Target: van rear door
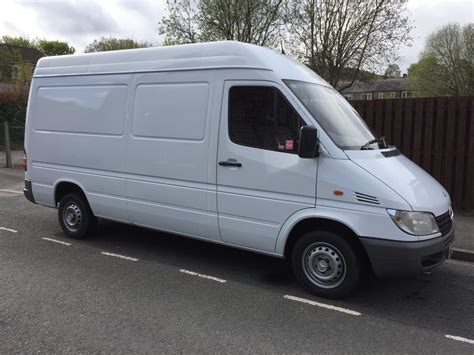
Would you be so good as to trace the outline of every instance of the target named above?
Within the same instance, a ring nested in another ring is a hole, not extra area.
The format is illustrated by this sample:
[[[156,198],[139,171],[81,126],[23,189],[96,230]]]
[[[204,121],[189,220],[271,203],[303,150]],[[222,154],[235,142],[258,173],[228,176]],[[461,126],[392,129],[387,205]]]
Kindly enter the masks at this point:
[[[277,237],[280,229],[286,219],[298,210],[315,206],[317,159],[301,159],[297,154],[300,127],[306,124],[293,107],[280,86],[272,82],[260,81],[226,81],[224,87],[224,97],[221,112],[217,166],[217,195],[219,230],[223,241],[232,244],[268,252],[274,252]]]

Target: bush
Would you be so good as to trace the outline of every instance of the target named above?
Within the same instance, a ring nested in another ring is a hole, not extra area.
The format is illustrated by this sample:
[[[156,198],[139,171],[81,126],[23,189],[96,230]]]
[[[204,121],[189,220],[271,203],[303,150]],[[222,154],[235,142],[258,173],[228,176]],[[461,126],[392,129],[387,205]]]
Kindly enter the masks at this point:
[[[8,121],[10,128],[10,140],[13,148],[17,149],[23,147],[23,139],[26,114],[27,100],[27,96],[22,92],[15,90],[9,91],[0,91],[0,143],[3,147],[4,143],[3,121]]]

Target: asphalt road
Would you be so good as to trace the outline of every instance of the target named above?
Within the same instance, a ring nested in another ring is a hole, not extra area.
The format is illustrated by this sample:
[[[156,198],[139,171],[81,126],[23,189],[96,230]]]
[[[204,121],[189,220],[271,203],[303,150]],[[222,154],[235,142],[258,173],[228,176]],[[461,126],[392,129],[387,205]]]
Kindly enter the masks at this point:
[[[144,353],[184,352],[189,353],[302,353],[379,352],[446,353],[474,353],[474,264],[450,261],[430,274],[403,280],[368,280],[352,298],[342,301],[330,301],[312,296],[297,285],[285,261],[199,241],[110,222],[102,222],[97,233],[89,239],[81,241],[67,239],[62,234],[56,218],[56,210],[31,204],[19,192],[18,173],[9,173],[1,168],[0,177],[0,353],[87,353],[91,352]],[[462,337],[456,340],[446,336]]]

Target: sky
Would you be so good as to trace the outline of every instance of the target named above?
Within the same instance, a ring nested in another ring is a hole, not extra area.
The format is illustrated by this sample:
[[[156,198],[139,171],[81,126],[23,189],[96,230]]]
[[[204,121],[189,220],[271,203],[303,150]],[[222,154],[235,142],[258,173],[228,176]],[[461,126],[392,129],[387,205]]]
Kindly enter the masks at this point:
[[[159,35],[158,22],[165,14],[166,0],[40,0],[0,0],[0,35],[22,35],[31,38],[40,38],[64,40],[76,48],[77,52],[82,52],[86,45],[94,40],[103,36],[126,37],[158,44],[164,39]],[[404,74],[410,64],[416,62],[428,35],[440,27],[451,22],[457,22],[463,24],[474,22],[474,0],[409,0],[407,7],[409,17],[414,27],[412,31],[413,43],[412,47],[402,46],[399,51],[399,58],[397,62]]]

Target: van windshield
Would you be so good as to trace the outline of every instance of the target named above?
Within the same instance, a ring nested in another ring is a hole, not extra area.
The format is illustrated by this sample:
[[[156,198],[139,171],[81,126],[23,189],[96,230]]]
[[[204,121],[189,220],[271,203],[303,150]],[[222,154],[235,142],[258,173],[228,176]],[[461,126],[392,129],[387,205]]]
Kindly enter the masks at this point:
[[[333,88],[317,84],[299,81],[289,80],[283,80],[286,84],[297,97],[335,143],[343,149],[359,149],[368,142],[375,138],[365,123],[360,117],[355,109]]]

